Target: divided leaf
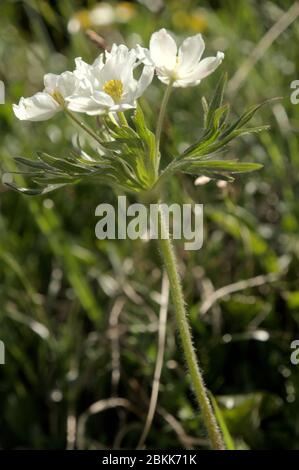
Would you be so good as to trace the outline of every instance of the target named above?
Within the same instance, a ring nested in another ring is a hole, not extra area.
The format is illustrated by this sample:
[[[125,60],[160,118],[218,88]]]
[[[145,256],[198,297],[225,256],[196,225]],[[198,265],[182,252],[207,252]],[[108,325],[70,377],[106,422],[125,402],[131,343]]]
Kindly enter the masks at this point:
[[[108,118],[103,122],[106,130],[99,142],[99,148],[92,157],[84,152],[77,141],[78,148],[74,149],[69,155],[64,158],[53,156],[43,152],[37,152],[37,160],[32,160],[21,157],[14,158],[20,167],[26,169],[15,172],[24,175],[28,179],[30,187],[26,188],[19,187],[14,183],[8,183],[9,186],[26,194],[33,195],[43,194],[68,184],[73,184],[80,181],[93,178],[123,189],[136,192],[151,188],[155,183],[157,176],[157,164],[154,134],[148,129],[141,109],[138,105],[133,121],[134,128],[128,125],[119,126]]]
[[[196,175],[206,175],[212,178],[219,179],[233,180],[232,175],[254,171],[263,167],[259,163],[243,162],[222,159],[221,155],[230,141],[242,135],[260,132],[269,128],[265,126],[246,127],[248,123],[266,102],[251,107],[232,123],[228,123],[230,108],[228,104],[223,104],[224,91],[228,76],[224,74],[217,85],[210,103],[203,97],[202,102],[204,117],[204,129],[198,141],[191,145],[179,156],[173,159],[171,163],[158,175],[159,157],[157,150],[155,136],[148,127],[141,107],[138,104],[131,123],[119,125],[109,117],[103,118],[101,138],[96,138],[98,146],[91,157],[81,149],[79,139],[76,148],[72,150],[68,156],[62,158],[39,152],[35,161],[21,157],[14,159],[25,170],[17,172],[23,174],[29,181],[30,186],[26,188],[18,188],[15,183],[7,183],[12,187],[26,194],[43,194],[68,184],[74,184],[83,180],[95,180],[119,187],[126,191],[140,192],[148,190],[154,187],[158,180],[169,176],[177,172],[183,172]]]
[[[247,162],[239,163],[235,161],[227,161],[218,159],[214,161],[210,158],[226,149],[227,144],[234,139],[242,135],[256,133],[269,129],[269,126],[265,126],[245,127],[259,109],[271,100],[266,101],[258,105],[252,106],[237,119],[232,123],[227,123],[230,109],[229,104],[223,104],[224,91],[227,80],[226,74],[224,74],[216,87],[215,92],[210,104],[203,98],[202,103],[204,114],[204,130],[198,141],[191,145],[166,168],[162,174],[165,176],[173,173],[177,171],[194,174],[206,174],[214,179],[220,176],[226,177],[230,174],[237,173],[243,173],[260,169],[263,165]]]

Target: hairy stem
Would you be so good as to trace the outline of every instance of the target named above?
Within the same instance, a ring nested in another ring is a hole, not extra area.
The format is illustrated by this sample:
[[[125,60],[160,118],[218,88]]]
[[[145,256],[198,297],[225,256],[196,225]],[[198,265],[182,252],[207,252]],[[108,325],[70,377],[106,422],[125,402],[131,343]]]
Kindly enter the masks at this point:
[[[160,110],[158,118],[155,138],[156,136],[156,154],[158,162],[160,161],[160,142],[162,130],[166,112],[167,105],[169,100],[172,89],[172,82],[170,82],[165,91]]]
[[[200,369],[198,363],[195,350],[192,342],[192,338],[184,301],[181,283],[178,271],[174,249],[170,237],[168,229],[166,226],[162,208],[160,206],[159,213],[159,242],[160,248],[168,275],[170,283],[171,293],[175,311],[177,323],[186,360],[197,400],[202,413],[203,419],[205,425],[210,439],[211,445],[213,449],[221,450],[225,449],[221,434],[217,424]]]

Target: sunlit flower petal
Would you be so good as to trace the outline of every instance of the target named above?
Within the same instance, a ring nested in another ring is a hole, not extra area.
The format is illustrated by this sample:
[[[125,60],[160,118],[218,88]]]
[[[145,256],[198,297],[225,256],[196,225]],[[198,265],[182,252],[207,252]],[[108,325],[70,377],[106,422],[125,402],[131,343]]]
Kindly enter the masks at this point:
[[[199,34],[185,39],[179,49],[178,54],[178,59],[180,71],[181,75],[185,71],[187,73],[200,61],[203,54],[205,48],[205,44],[201,34]]]
[[[44,78],[44,85],[45,87],[43,92],[39,92],[31,97],[27,98],[21,98],[21,99],[18,105],[13,105],[14,112],[17,118],[21,120],[40,121],[49,119],[64,108],[68,106],[67,101],[68,96],[74,93],[76,89],[79,86],[77,77],[71,72],[67,71],[60,75],[52,74],[46,74]]]
[[[153,33],[150,42],[150,51],[151,57],[153,61],[157,68],[160,68],[170,70],[170,71],[174,69],[176,65],[177,51],[177,46],[173,38],[169,35],[165,29],[161,29],[160,31]]]
[[[200,34],[185,39],[177,52],[177,47],[173,38],[167,33],[165,29],[159,31],[152,34],[149,51],[139,47],[136,48],[136,53],[140,60],[145,64],[151,63],[155,66],[157,75],[160,81],[166,84],[172,83],[174,87],[181,87],[194,86],[200,83],[201,80],[213,72],[220,64],[225,56],[222,52],[218,52],[216,57],[212,57],[201,60],[205,47],[204,40]]]
[[[138,98],[144,93],[145,89],[149,86],[152,81],[154,73],[154,68],[151,66],[145,66],[143,70],[137,85],[136,94],[136,98]]]
[[[206,77],[215,71],[217,68],[221,63],[223,61],[224,55],[222,52],[218,52],[216,57],[209,57],[202,60],[194,70],[192,74],[191,75],[192,77],[195,81],[200,80]]]
[[[151,57],[151,53],[150,53],[149,49],[139,46],[141,45],[136,45],[135,49],[136,55],[140,62],[141,62],[145,65],[152,66],[154,67],[155,65]]]
[[[28,98],[21,98],[18,105],[14,104],[13,106],[13,110],[17,118],[21,120],[36,121],[43,121],[49,119],[55,115],[59,110],[60,106],[48,93],[44,92],[40,92]]]
[[[111,51],[101,55],[90,67],[80,59],[76,59],[76,69],[74,73],[81,81],[85,83],[85,87],[81,87],[77,88],[76,92],[67,99],[69,103],[69,109],[79,112],[86,113],[92,115],[98,115],[110,112],[122,111],[136,107],[136,101],[142,94],[152,81],[154,70],[153,65],[144,66],[142,73],[138,81],[134,77],[134,70],[141,63],[134,49],[130,50],[124,45],[113,45]]]

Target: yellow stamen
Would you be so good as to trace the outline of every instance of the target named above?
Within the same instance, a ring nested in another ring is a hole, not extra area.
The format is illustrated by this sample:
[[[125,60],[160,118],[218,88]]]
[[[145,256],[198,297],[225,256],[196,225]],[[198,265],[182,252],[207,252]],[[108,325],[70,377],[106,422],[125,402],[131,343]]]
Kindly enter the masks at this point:
[[[106,82],[103,87],[103,91],[108,94],[113,98],[115,102],[119,102],[121,100],[123,93],[123,85],[122,81],[114,79],[113,79]]]
[[[64,99],[60,92],[57,90],[55,90],[52,94],[52,96],[57,103],[62,106],[64,105]]]

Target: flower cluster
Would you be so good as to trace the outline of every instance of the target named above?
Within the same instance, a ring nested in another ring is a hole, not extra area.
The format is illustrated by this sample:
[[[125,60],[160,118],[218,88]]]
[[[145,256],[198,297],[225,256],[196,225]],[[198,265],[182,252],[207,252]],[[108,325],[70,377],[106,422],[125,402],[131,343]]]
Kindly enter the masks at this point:
[[[20,167],[19,173],[23,174],[30,185],[22,188],[15,184],[11,174],[5,184],[28,195],[44,194],[66,185],[75,184],[83,180],[103,182],[125,191],[134,192],[152,191],[177,172],[224,181],[233,181],[234,175],[260,169],[260,164],[223,159],[221,155],[229,142],[241,135],[264,130],[265,126],[247,127],[248,123],[262,105],[253,106],[234,121],[229,120],[230,106],[223,103],[226,80],[225,73],[220,79],[210,101],[202,97],[203,121],[197,140],[186,147],[183,152],[178,149],[167,159],[161,158],[161,147],[160,143],[166,110],[171,90],[175,87],[187,87],[197,85],[220,65],[225,54],[218,52],[215,57],[202,58],[205,46],[203,39],[200,34],[185,39],[179,48],[164,28],[152,34],[148,49],[138,46],[130,50],[124,45],[113,45],[110,51],[104,51],[91,65],[79,58],[75,59],[75,69],[58,75],[48,74],[44,76],[44,90],[29,98],[21,98],[19,104],[14,106],[14,111],[19,120],[40,121],[46,120],[63,110],[73,122],[92,138],[83,151],[79,138],[68,155],[56,156],[38,151],[36,160],[15,156],[15,161]],[[157,120],[155,132],[149,127],[138,100],[150,84],[155,74],[166,87]],[[76,112],[91,116],[101,116],[101,120],[91,127],[76,116]],[[124,113],[133,110],[128,121]]]
[[[205,46],[204,40],[200,34],[187,38],[178,49],[174,40],[164,28],[153,34],[150,41],[149,49],[138,46],[130,50],[124,45],[113,45],[111,51],[101,54],[91,66],[78,57],[75,61],[76,68],[73,72],[67,71],[60,75],[48,74],[44,76],[44,90],[28,98],[21,98],[19,104],[13,106],[15,115],[21,120],[36,121],[47,120],[63,109],[90,115],[100,115],[117,112],[122,112],[136,107],[136,102],[150,84],[156,71],[158,79],[165,84],[180,87],[194,86],[214,71],[222,61],[224,56],[223,52],[218,52],[216,57],[211,57],[201,60]],[[135,70],[142,67],[138,80],[135,76]]]

